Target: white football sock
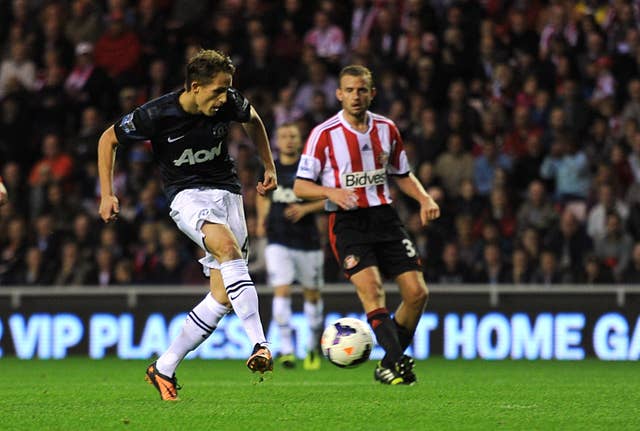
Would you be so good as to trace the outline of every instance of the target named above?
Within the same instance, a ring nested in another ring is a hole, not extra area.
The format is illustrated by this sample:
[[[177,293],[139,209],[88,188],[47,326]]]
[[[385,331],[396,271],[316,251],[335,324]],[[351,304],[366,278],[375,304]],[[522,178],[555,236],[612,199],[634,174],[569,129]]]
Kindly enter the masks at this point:
[[[190,311],[179,334],[173,341],[166,352],[161,355],[156,362],[156,366],[159,372],[170,377],[174,374],[175,370],[179,364],[189,352],[193,350],[209,337],[216,328],[222,317],[228,313],[230,309],[216,301],[209,292],[204,299]]]
[[[263,345],[267,344],[259,313],[257,292],[249,274],[246,262],[242,259],[231,260],[233,261],[222,262],[220,270],[225,288],[230,301],[236,314],[240,319],[252,345],[259,344]]]
[[[278,326],[281,344],[280,353],[282,355],[292,354],[294,351],[292,336],[292,330],[290,322],[292,313],[291,304],[291,298],[289,297],[274,296],[272,304],[273,317]]]
[[[304,313],[309,325],[311,335],[309,339],[308,350],[312,350],[317,348],[321,334],[323,322],[323,303],[322,299],[320,299],[314,303],[309,301],[304,301]]]

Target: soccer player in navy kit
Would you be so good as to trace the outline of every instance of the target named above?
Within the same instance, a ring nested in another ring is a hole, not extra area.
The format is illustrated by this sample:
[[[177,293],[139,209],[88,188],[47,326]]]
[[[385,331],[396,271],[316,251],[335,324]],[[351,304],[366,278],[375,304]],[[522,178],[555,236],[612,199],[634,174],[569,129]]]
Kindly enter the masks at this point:
[[[307,199],[328,199],[329,221],[329,238],[335,255],[354,285],[378,342],[385,349],[385,356],[375,369],[374,378],[381,383],[410,385],[416,382],[413,359],[404,354],[412,339],[428,298],[428,291],[423,277],[420,257],[391,203],[388,176],[393,176],[399,189],[419,203],[421,220],[424,225],[441,215],[439,207],[411,172],[398,130],[392,120],[367,110],[375,94],[371,72],[363,66],[347,66],[341,71],[336,96],[343,106],[341,111],[313,129],[302,154],[294,187],[295,195]],[[402,300],[392,319],[386,306],[381,273],[395,280],[399,287]]]
[[[263,236],[266,232],[267,242],[265,253],[268,281],[274,290],[272,309],[273,318],[278,325],[280,342],[278,361],[284,368],[294,368],[295,359],[291,323],[292,308],[291,303],[291,285],[297,280],[303,288],[304,302],[303,310],[309,327],[310,336],[306,347],[307,353],[303,363],[303,368],[309,370],[319,369],[321,360],[318,350],[323,321],[323,305],[320,290],[324,280],[323,273],[324,256],[321,248],[318,229],[314,213],[323,210],[325,203],[321,200],[305,202],[294,195],[293,188],[302,146],[301,136],[297,124],[283,124],[276,130],[276,144],[279,151],[275,164],[279,181],[278,188],[267,195],[257,197],[258,235]]]
[[[170,208],[170,215],[181,230],[205,251],[205,257],[200,260],[205,274],[210,277],[210,292],[189,314],[180,333],[165,353],[147,368],[146,379],[155,386],[163,400],[176,400],[178,388],[175,370],[186,354],[202,343],[215,329],[221,318],[233,308],[254,347],[247,363],[248,369],[262,373],[273,369],[273,363],[259,315],[257,293],[247,269],[247,229],[244,215],[241,188],[233,161],[228,153],[225,141],[230,121],[240,122],[256,146],[265,168],[264,179],[256,185],[258,193],[263,194],[277,187],[276,171],[263,123],[247,99],[231,86],[235,68],[228,56],[213,50],[201,50],[186,65],[185,90],[170,93],[147,103],[124,116],[102,134],[98,146],[98,163],[101,191],[100,216],[106,223],[117,219],[119,206],[112,184],[116,148],[138,141],[150,140],[154,158],[159,167]]]

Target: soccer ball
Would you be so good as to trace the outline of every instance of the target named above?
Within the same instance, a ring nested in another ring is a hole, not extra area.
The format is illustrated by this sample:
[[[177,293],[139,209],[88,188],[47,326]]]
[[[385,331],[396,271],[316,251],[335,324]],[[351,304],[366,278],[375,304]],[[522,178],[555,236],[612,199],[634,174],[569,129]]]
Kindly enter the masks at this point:
[[[373,347],[373,340],[369,328],[363,321],[353,318],[340,318],[330,325],[326,327],[322,335],[321,342],[322,351],[329,361],[335,365],[342,368],[353,368],[367,361]]]

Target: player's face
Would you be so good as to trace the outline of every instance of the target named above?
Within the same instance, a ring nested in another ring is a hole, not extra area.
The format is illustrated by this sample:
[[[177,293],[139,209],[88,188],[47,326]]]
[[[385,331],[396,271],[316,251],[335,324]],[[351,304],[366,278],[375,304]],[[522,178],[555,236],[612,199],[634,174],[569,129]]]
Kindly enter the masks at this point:
[[[203,114],[209,116],[214,116],[217,112],[227,100],[227,91],[232,83],[232,76],[227,73],[221,72],[216,74],[211,82],[205,85],[201,85],[196,82],[192,83],[192,90],[194,94],[195,101],[199,111]]]
[[[372,100],[375,95],[375,90],[367,78],[360,76],[344,75],[340,81],[340,86],[336,91],[336,96],[341,103],[343,110],[348,114],[357,117],[363,116],[370,105]]]
[[[302,146],[300,133],[297,127],[291,126],[279,127],[276,134],[277,146],[281,154],[288,156],[295,156],[299,154]]]

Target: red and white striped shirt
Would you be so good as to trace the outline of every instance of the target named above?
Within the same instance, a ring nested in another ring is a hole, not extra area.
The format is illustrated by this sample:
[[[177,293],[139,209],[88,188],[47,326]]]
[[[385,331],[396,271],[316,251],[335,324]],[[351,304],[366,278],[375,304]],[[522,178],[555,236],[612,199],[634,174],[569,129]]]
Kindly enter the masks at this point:
[[[365,208],[391,203],[387,175],[407,175],[410,171],[409,165],[400,134],[393,121],[383,116],[367,112],[368,130],[364,133],[356,130],[344,119],[343,110],[313,129],[306,144],[298,166],[297,177],[314,181],[319,179],[323,186],[338,188],[354,188],[358,197],[358,208]],[[326,210],[334,211],[338,209],[334,203],[330,202]]]

